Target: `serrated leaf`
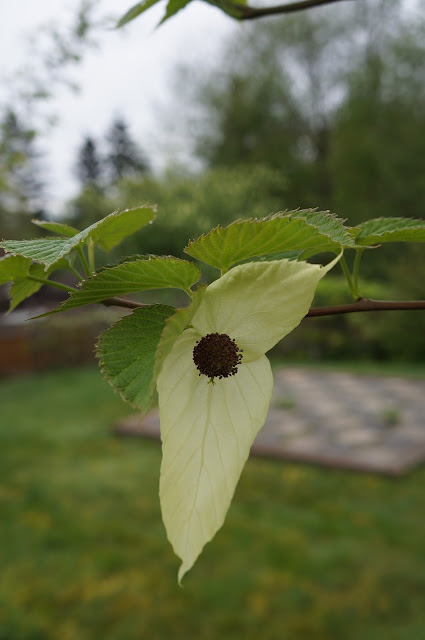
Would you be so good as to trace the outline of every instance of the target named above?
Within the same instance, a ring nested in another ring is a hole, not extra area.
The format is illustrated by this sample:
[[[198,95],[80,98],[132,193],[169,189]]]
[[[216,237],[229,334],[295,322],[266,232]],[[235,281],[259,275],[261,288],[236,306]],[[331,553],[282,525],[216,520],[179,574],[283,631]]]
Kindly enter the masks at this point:
[[[118,28],[119,28],[130,22],[148,9],[156,4],[160,0],[145,0],[135,4],[121,17],[116,26]]]
[[[108,251],[119,243],[125,237],[149,223],[156,215],[156,209],[152,207],[140,207],[135,209],[114,212],[70,238],[66,239],[56,237],[50,238],[39,238],[31,240],[13,240],[0,242],[0,247],[13,255],[23,256],[44,264],[47,269],[52,266],[87,241],[91,239],[104,249]]]
[[[170,288],[176,288],[188,291],[200,278],[200,271],[196,265],[187,261],[171,257],[157,257],[144,260],[140,260],[121,264],[111,268],[104,269],[91,278],[83,282],[81,289],[73,294],[57,309],[50,313],[60,312],[88,304],[100,302],[111,297],[153,289]]]
[[[207,286],[203,285],[194,292],[191,303],[186,307],[182,309],[177,309],[173,315],[167,319],[158,344],[156,354],[153,381],[154,385],[162,367],[163,361],[171,350],[176,340],[183,331],[190,323],[194,315],[198,308]]]
[[[125,238],[142,228],[154,220],[156,216],[156,207],[148,206],[144,206],[113,213],[103,219],[94,225],[92,230],[89,235],[92,240],[103,249],[108,252],[120,243]]]
[[[3,249],[14,256],[22,256],[44,264],[48,268],[68,253],[74,248],[70,243],[72,241],[61,238],[54,237],[52,238],[39,238],[31,240],[10,240],[1,242],[0,245]]]
[[[152,305],[137,309],[129,315],[124,317],[101,335],[96,352],[103,373],[108,380],[121,394],[125,400],[145,413],[151,408],[155,385],[152,384],[157,346],[167,319],[174,314],[175,308],[164,305]]]
[[[166,11],[165,15],[164,15],[159,24],[160,25],[164,23],[165,21],[173,16],[188,5],[192,0],[169,0],[167,4]]]
[[[319,231],[321,236],[327,238],[330,243],[334,245],[338,245],[338,252],[341,247],[353,247],[352,238],[349,231],[349,228],[344,225],[345,219],[342,219],[328,211],[318,211],[314,209],[308,209],[306,210],[297,210],[290,212],[279,212],[275,217],[288,216],[292,219],[303,219],[309,225],[313,226]],[[323,244],[326,244],[326,239]],[[275,216],[269,216],[272,218]]]
[[[101,269],[114,267],[124,263],[127,263],[140,260],[148,260],[148,259],[157,257],[156,255],[152,254],[129,254],[131,255],[121,257],[113,264],[109,264],[102,267],[103,268]]]
[[[20,256],[7,256],[0,259],[0,285],[16,280],[16,279],[25,277],[31,264],[31,260]]]
[[[79,233],[79,230],[72,227],[66,224],[49,221],[46,221],[34,219],[31,222],[39,227],[60,235],[68,237],[72,237]]]
[[[282,252],[274,254],[268,254],[264,256],[254,257],[256,258],[250,258],[246,261],[242,261],[242,262],[238,264],[244,264],[250,262],[264,262],[280,260],[297,260],[301,257],[302,251],[299,250],[290,251]]]
[[[233,265],[251,258],[298,250],[308,250],[310,255],[324,251],[331,251],[338,252],[341,246],[350,247],[356,246],[342,220],[329,213],[308,210],[276,214],[267,218],[256,220],[237,221],[225,228],[219,227],[193,241],[185,248],[185,252],[195,258],[220,269],[225,272]]]
[[[365,246],[390,242],[425,242],[425,220],[395,217],[389,218],[378,218],[369,220],[351,229],[351,231],[358,245]]]

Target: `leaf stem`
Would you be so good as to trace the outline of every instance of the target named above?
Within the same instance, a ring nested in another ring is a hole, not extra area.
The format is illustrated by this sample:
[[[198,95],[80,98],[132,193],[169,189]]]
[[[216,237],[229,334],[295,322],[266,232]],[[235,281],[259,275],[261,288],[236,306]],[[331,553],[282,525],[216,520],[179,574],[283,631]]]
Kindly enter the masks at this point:
[[[359,268],[360,262],[364,249],[357,249],[355,255],[355,257],[353,267],[353,285],[355,290],[358,295],[359,293],[358,297],[360,297],[359,290],[359,277],[358,279],[359,272]]]
[[[346,278],[350,293],[354,300],[358,299],[359,297],[355,288],[353,284],[353,281],[344,256],[342,256],[340,260],[340,264]]]
[[[82,277],[81,273],[72,265],[69,262],[68,267],[68,268],[78,279],[78,281],[81,281]]]
[[[84,271],[87,277],[91,277],[92,275],[92,271],[91,271],[85,255],[81,245],[80,245],[77,249]]]
[[[94,243],[91,237],[88,243],[88,250],[89,266],[91,273],[95,273],[95,262]]]
[[[45,279],[30,275],[26,275],[28,279],[48,286],[52,286],[63,290],[67,292],[74,291],[78,291],[78,289],[69,285],[65,285],[59,282],[52,280]]]

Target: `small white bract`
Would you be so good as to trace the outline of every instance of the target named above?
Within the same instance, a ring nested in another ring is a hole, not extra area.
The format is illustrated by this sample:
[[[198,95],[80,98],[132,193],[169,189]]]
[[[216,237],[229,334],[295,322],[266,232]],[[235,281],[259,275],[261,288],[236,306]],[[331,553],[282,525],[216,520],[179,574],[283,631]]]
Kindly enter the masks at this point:
[[[285,260],[247,263],[234,268],[207,287],[199,307],[192,320],[192,327],[183,331],[165,360],[157,383],[159,403],[163,457],[161,470],[160,495],[163,518],[168,537],[176,554],[183,560],[178,573],[179,580],[191,568],[204,546],[222,525],[251,446],[258,432],[265,422],[272,395],[273,377],[269,361],[264,354],[298,325],[310,308],[318,282],[338,260],[339,256],[325,267],[308,263]]]

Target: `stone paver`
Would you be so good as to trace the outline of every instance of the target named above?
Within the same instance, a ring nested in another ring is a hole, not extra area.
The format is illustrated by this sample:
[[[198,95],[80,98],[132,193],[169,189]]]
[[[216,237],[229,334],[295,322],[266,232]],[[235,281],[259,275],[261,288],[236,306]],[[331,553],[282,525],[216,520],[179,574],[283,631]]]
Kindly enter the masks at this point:
[[[411,378],[366,376],[346,373],[317,371],[301,368],[290,367],[275,372],[275,385],[273,401],[266,423],[254,443],[251,453],[289,460],[396,475],[400,475],[425,460],[425,380]],[[153,412],[143,420],[137,417],[132,417],[122,421],[116,426],[116,432],[121,435],[136,435],[159,438],[159,421],[157,412]]]

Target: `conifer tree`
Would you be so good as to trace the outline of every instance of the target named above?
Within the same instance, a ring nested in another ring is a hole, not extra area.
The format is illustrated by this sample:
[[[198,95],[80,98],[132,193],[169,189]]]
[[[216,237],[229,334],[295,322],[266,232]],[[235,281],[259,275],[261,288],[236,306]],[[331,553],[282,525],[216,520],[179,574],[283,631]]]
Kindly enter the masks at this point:
[[[79,150],[76,168],[77,175],[83,187],[91,187],[100,188],[102,175],[102,162],[98,152],[96,141],[90,136],[86,136]]]
[[[131,137],[128,130],[128,126],[122,118],[116,118],[112,123],[106,138],[109,148],[109,152],[106,158],[106,164],[108,171],[109,179],[113,183],[126,176],[138,173],[146,173],[148,170],[148,164],[143,154]]]

